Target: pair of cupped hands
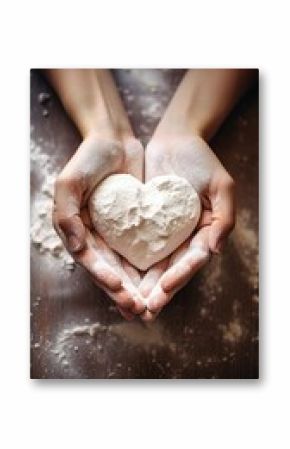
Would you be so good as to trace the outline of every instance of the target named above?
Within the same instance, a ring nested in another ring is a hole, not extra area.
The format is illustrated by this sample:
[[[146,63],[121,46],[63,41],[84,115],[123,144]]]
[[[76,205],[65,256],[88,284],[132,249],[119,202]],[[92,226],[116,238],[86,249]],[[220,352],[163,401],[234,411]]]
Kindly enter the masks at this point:
[[[73,255],[75,261],[86,269],[96,285],[104,290],[113,301],[123,317],[131,321],[136,315],[146,322],[153,321],[164,307],[207,261],[212,253],[220,253],[227,237],[234,225],[234,199],[233,180],[205,141],[200,135],[153,136],[145,150],[135,136],[93,132],[87,135],[56,181],[55,188],[55,203],[53,217],[54,225],[69,252]],[[170,174],[174,174],[187,179],[199,194],[202,205],[202,214],[193,235],[188,239],[169,256],[144,272],[140,272],[109,247],[92,226],[87,207],[88,200],[95,187],[105,178],[114,173],[128,173],[145,182],[156,176]]]

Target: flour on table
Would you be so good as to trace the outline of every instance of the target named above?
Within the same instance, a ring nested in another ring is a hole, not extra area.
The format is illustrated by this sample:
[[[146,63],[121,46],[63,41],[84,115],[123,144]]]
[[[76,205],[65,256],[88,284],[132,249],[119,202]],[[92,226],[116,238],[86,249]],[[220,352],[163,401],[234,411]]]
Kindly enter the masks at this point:
[[[104,335],[106,342],[115,336],[122,342],[131,346],[135,346],[140,347],[147,352],[154,348],[168,346],[170,350],[170,342],[161,325],[156,323],[152,326],[145,326],[137,322],[133,323],[123,322],[106,325],[99,322],[95,322],[91,324],[77,325],[63,329],[57,336],[56,340],[50,349],[50,351],[62,364],[69,359],[69,347],[76,353],[82,348],[83,350],[83,344],[76,343],[83,343],[83,339],[87,338],[88,344],[92,345],[95,340],[99,340],[100,336]]]
[[[257,232],[253,224],[252,216],[250,210],[244,208],[238,210],[237,218],[235,228],[232,236],[234,245],[238,249],[240,258],[247,273],[247,279],[249,280],[250,284],[253,289],[258,289],[259,283],[259,268],[258,245],[258,239]],[[255,302],[258,299],[256,295],[252,296]]]
[[[52,224],[53,199],[54,191],[54,184],[57,174],[51,163],[48,155],[43,152],[42,145],[38,145],[34,140],[31,140],[31,168],[40,173],[42,180],[42,184],[31,204],[31,240],[40,253],[52,256],[56,260],[60,262],[62,266],[69,270],[73,269],[75,264],[73,259],[66,250],[61,240],[55,231]]]
[[[170,101],[172,92],[170,80],[167,73],[168,69],[126,69],[126,74],[119,70],[117,74],[120,79],[127,87],[119,87],[128,114],[133,120],[136,131],[136,135],[142,142],[146,146],[158,122],[164,113]],[[177,86],[182,76],[181,74],[174,80],[174,85]]]

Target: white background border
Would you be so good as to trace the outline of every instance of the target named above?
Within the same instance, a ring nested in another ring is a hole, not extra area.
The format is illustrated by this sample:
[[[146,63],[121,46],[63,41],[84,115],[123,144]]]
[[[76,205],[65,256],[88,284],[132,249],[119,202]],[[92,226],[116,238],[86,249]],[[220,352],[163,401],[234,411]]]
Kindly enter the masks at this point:
[[[17,447],[42,448],[116,447],[120,448],[158,446],[169,448],[240,448],[260,446],[289,447],[289,322],[290,318],[289,271],[289,152],[289,17],[286,1],[265,2],[243,1],[189,1],[165,2],[149,1],[51,1],[43,3],[39,1],[10,2],[8,6],[1,6],[0,18],[1,68],[0,124],[1,128],[1,290],[1,423],[0,444],[4,449]],[[257,381],[97,381],[35,381],[29,380],[29,164],[29,68],[46,67],[258,67],[260,71],[260,163],[261,231],[260,238],[261,260],[261,380]]]

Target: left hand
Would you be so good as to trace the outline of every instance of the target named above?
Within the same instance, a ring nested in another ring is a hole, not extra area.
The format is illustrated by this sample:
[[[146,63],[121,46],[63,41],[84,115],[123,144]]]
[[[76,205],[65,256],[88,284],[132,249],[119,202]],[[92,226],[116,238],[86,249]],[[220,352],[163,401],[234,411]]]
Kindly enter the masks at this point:
[[[72,255],[77,263],[85,268],[96,285],[103,289],[114,302],[122,316],[128,320],[133,319],[135,314],[143,313],[145,306],[132,277],[138,277],[138,272],[121,258],[118,254],[111,249],[95,230],[91,222],[87,207],[87,201],[93,189],[104,177],[117,172],[126,172],[141,179],[143,163],[143,148],[139,141],[131,136],[120,138],[110,134],[101,135],[91,134],[85,138],[71,159],[66,165],[57,179],[55,186],[53,221],[55,228],[67,249]]]
[[[234,184],[233,180],[205,141],[199,135],[171,136],[170,137],[152,138],[147,147],[145,154],[145,182],[156,176],[170,174],[175,174],[188,180],[199,194],[202,204],[202,212],[197,229],[192,237],[175,250],[173,254],[148,270],[139,285],[139,291],[146,298],[147,309],[142,316],[143,321],[152,321],[162,309],[172,298],[193,276],[207,261],[212,253],[220,253],[230,232],[234,228],[235,217]]]

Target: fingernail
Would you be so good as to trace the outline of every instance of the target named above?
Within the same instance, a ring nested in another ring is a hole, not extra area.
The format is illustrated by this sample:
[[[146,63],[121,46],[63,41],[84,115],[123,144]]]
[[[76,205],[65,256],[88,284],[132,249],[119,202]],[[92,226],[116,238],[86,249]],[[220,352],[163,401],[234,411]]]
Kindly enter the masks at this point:
[[[70,235],[68,238],[68,246],[70,251],[73,252],[79,251],[81,248],[81,244],[77,237],[73,235]]]

